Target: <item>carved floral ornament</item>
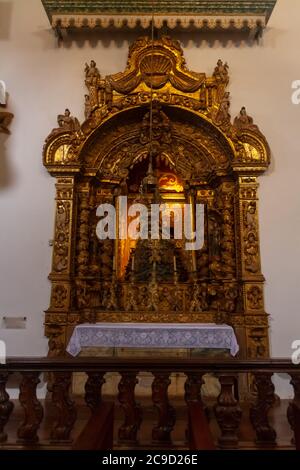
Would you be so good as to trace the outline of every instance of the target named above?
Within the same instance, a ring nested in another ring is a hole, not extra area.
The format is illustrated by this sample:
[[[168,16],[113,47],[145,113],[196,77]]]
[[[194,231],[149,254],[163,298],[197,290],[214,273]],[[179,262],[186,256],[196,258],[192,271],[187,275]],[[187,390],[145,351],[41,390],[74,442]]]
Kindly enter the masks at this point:
[[[157,126],[165,136],[169,134],[173,154],[167,156],[175,167],[187,167],[186,180],[198,165],[196,161],[191,164],[189,155],[199,155],[198,167],[208,165],[207,171],[221,171],[230,166],[233,171],[259,173],[264,172],[270,162],[270,151],[264,136],[243,107],[232,124],[230,113],[230,94],[226,89],[229,82],[228,65],[219,60],[211,77],[207,77],[205,73],[196,73],[188,70],[179,43],[167,37],[152,42],[146,37],[141,37],[130,47],[127,66],[124,72],[102,77],[94,61],[86,65],[85,72],[88,92],[85,96],[85,111],[86,119],[81,125],[68,109],[58,116],[58,125],[47,138],[44,150],[44,164],[52,174],[64,172],[86,172],[105,177],[107,172],[119,177],[121,172],[140,159],[145,148],[142,138],[143,128],[141,124],[149,111],[152,86],[154,101],[159,109]],[[162,153],[166,147],[164,142],[157,143]],[[183,156],[182,148],[187,146],[191,148]],[[119,144],[121,153],[115,152]],[[118,160],[112,162],[112,157]]]

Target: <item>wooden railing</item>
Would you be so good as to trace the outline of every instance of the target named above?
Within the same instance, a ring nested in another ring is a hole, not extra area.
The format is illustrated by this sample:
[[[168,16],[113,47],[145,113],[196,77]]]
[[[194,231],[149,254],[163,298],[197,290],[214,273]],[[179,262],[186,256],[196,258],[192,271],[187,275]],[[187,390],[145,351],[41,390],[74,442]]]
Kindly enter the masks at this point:
[[[186,374],[185,391],[185,400],[190,410],[194,407],[195,412],[189,415],[194,416],[200,412],[200,421],[204,419],[201,397],[202,378],[204,374],[213,372],[219,379],[221,390],[213,411],[221,432],[216,446],[225,449],[233,449],[239,446],[239,429],[242,413],[235,388],[239,374],[252,373],[254,378],[256,389],[256,397],[250,408],[249,418],[256,433],[256,445],[268,448],[276,445],[276,433],[269,421],[268,414],[275,400],[274,387],[271,378],[274,373],[286,373],[290,375],[295,395],[287,410],[287,418],[291,427],[295,432],[295,441],[299,448],[300,380],[300,368],[292,364],[289,360],[279,359],[246,361],[234,359],[222,360],[185,359],[173,358],[169,359],[139,358],[81,358],[71,359],[63,358],[16,358],[8,359],[6,365],[0,365],[0,447],[5,448],[8,444],[8,437],[5,429],[13,410],[13,404],[6,390],[7,381],[10,375],[16,373],[21,374],[19,401],[23,410],[23,421],[18,425],[17,434],[19,443],[26,447],[36,445],[39,439],[38,433],[44,414],[42,403],[37,397],[36,392],[41,373],[50,372],[52,377],[51,398],[54,409],[55,418],[49,431],[49,443],[68,445],[77,416],[76,403],[71,399],[70,391],[73,372],[85,372],[87,376],[85,387],[85,401],[93,416],[101,410],[101,390],[107,372],[118,372],[120,377],[118,398],[124,412],[124,421],[118,431],[119,441],[135,447],[142,418],[142,411],[135,398],[135,387],[137,383],[137,373],[145,371],[153,373],[152,394],[152,401],[158,412],[158,420],[152,431],[152,440],[165,448],[171,443],[171,435],[176,419],[175,410],[169,402],[168,391],[171,373],[182,373]],[[201,446],[202,438],[197,433],[195,417],[190,424],[190,431],[194,440],[193,447]],[[205,440],[207,445],[213,447],[213,442]],[[201,429],[205,429],[206,423],[202,421]],[[81,442],[87,442],[83,434]],[[195,408],[195,404],[202,405]]]

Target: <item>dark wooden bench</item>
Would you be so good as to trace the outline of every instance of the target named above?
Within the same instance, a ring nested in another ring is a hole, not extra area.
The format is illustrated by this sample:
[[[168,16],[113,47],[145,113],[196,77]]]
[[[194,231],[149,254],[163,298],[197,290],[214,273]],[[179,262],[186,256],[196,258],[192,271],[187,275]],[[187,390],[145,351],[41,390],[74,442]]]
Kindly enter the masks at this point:
[[[92,413],[91,417],[79,436],[74,443],[72,447],[73,450],[111,450],[113,447],[113,432],[114,410],[114,403],[101,403]]]
[[[296,450],[300,450],[300,411],[299,407],[293,404],[292,403],[292,407],[294,416],[294,436],[295,440]]]
[[[216,448],[214,442],[203,406],[200,402],[191,402],[188,406],[188,421],[189,425],[188,430],[189,442],[189,446],[190,450],[215,450]]]

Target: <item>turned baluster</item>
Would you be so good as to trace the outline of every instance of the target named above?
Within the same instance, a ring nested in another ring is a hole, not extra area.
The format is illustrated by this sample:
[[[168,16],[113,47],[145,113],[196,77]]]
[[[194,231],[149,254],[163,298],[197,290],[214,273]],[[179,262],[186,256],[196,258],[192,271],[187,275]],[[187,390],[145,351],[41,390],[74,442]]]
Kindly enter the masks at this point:
[[[234,375],[218,375],[220,381],[221,389],[217,404],[214,407],[215,415],[221,431],[221,435],[218,440],[220,447],[226,449],[238,448],[238,432],[242,414],[242,412],[237,401],[234,396],[234,386],[236,378]]]
[[[71,399],[69,395],[69,390],[71,385],[72,373],[60,372],[55,372],[54,379],[52,397],[52,401],[55,407],[56,413],[56,419],[51,432],[51,441],[68,441],[75,422],[76,420],[77,414],[74,402]]]
[[[287,417],[290,425],[295,435],[295,438],[293,438],[293,443],[297,443],[297,439],[300,441],[300,423],[299,426],[299,431],[296,429],[295,416],[295,412],[296,412],[300,413],[300,374],[298,373],[290,373],[291,379],[290,383],[292,384],[294,391],[294,398],[289,404],[287,411]],[[300,446],[300,442],[297,445],[297,450],[299,445]],[[299,432],[299,437],[298,438],[298,434]]]
[[[273,374],[264,372],[254,372],[255,385],[257,390],[257,395],[256,400],[250,409],[250,420],[256,432],[256,443],[260,445],[276,446],[276,432],[269,423],[268,414],[275,401],[274,386],[271,379]]]
[[[170,443],[171,441],[170,435],[175,424],[176,420],[176,416],[175,409],[170,405],[168,397],[168,388],[171,382],[168,373],[154,373],[154,380],[152,384],[152,400],[154,405],[158,412],[158,421],[156,425],[152,431],[152,438],[154,442]]]
[[[6,390],[6,385],[9,375],[8,373],[4,372],[0,372],[0,443],[4,443],[7,439],[7,435],[4,431],[4,428],[8,421],[11,414],[13,410],[14,405],[9,399],[9,395]]]
[[[203,372],[196,375],[195,374],[187,373],[187,378],[184,385],[185,393],[184,397],[186,402],[187,406],[192,403],[201,403],[203,407],[203,408],[207,413],[207,411],[203,405],[202,401],[201,392],[202,385],[204,384],[203,376]],[[185,433],[187,441],[189,441],[189,432],[187,428]]]
[[[185,390],[185,400],[187,404],[187,405],[192,402],[202,402],[201,393],[201,388],[204,383],[203,377],[203,373],[196,374],[198,375],[188,373],[186,381],[184,386]]]
[[[37,432],[43,417],[43,408],[38,399],[37,400],[36,390],[37,386],[40,382],[39,376],[40,372],[24,372],[22,375],[22,380],[20,386],[19,400],[24,412],[24,419],[17,432],[18,437],[21,441],[30,442],[38,442],[38,437]]]
[[[104,373],[87,372],[88,378],[85,385],[85,401],[87,405],[93,412],[102,401],[102,394],[101,396],[102,387],[105,382]]]
[[[129,373],[124,373],[121,375],[121,379],[118,386],[119,392],[118,398],[123,410],[125,416],[124,421],[120,428],[118,433],[119,441],[134,444],[137,442],[137,433],[140,427],[142,419],[142,414],[140,406],[136,403],[135,398],[135,387],[138,382],[137,377],[137,373],[133,372]]]

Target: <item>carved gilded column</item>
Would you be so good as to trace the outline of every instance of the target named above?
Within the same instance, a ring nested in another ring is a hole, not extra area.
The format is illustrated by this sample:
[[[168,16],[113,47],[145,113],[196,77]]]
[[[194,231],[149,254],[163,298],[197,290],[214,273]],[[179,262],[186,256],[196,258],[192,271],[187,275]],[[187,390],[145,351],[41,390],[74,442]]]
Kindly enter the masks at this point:
[[[73,255],[75,248],[75,229],[74,216],[76,208],[75,205],[75,176],[64,176],[57,177],[56,190],[56,201],[55,228],[53,244],[52,270],[49,278],[52,284],[50,306],[46,313],[46,334],[49,338],[49,355],[55,356],[60,354],[64,351],[66,344],[66,327],[68,323],[68,315],[72,306],[72,278],[74,271]]]
[[[237,198],[238,231],[237,238],[239,241],[239,262],[238,264],[239,276],[242,282],[242,306],[245,317],[245,322],[246,348],[245,355],[249,358],[263,358],[269,356],[268,323],[268,318],[264,308],[264,293],[263,289],[264,277],[261,272],[259,232],[258,205],[258,184],[256,176],[238,176]]]

